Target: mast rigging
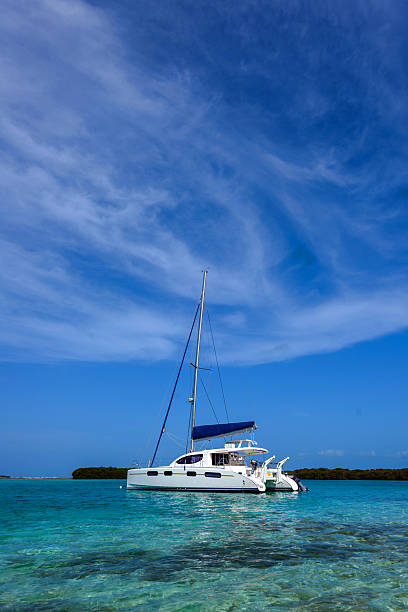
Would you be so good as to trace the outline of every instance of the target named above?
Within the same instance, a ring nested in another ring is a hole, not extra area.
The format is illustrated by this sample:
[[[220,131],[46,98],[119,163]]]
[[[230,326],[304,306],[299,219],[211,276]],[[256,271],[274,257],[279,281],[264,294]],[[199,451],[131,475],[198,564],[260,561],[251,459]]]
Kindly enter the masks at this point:
[[[203,270],[203,279],[200,303],[199,324],[197,336],[196,354],[195,361],[193,365],[195,369],[194,374],[193,395],[191,399],[192,406],[191,417],[191,429],[190,452],[193,452],[194,448],[194,442],[192,433],[195,426],[195,422],[197,398],[197,391],[198,379],[200,350],[202,327],[204,303],[205,299],[206,280],[208,272],[208,270]]]

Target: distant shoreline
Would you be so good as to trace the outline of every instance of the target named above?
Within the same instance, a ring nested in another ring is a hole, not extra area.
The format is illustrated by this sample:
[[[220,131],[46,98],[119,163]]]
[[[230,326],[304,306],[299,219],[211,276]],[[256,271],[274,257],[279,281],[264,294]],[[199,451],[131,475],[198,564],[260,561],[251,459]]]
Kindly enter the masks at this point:
[[[303,468],[290,471],[300,479],[311,480],[373,480],[396,481],[408,481],[408,468],[380,468],[364,470],[358,469],[336,468],[332,469],[326,468]]]
[[[288,470],[288,474],[294,475],[303,480],[371,480],[394,481],[408,481],[408,468],[380,468],[365,470],[341,468],[301,468],[293,470]],[[126,480],[128,468],[104,467],[96,467],[78,468],[72,473],[72,477],[48,476],[16,476],[0,475],[0,480]]]
[[[15,479],[22,480],[20,479],[29,480],[62,480],[60,479],[67,480],[72,480],[72,477],[49,476],[2,476],[4,475],[0,476],[0,480],[17,480]]]

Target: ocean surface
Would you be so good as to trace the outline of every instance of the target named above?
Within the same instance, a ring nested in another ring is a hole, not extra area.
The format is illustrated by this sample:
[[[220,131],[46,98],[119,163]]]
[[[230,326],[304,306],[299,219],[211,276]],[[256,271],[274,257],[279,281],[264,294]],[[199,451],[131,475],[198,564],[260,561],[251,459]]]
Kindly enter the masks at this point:
[[[186,611],[212,610],[216,611],[253,610],[379,611],[408,609],[408,482],[326,481],[309,481],[310,493],[253,494],[130,492],[119,488],[123,481],[20,480],[1,480],[0,485],[0,607],[1,611],[174,610]]]

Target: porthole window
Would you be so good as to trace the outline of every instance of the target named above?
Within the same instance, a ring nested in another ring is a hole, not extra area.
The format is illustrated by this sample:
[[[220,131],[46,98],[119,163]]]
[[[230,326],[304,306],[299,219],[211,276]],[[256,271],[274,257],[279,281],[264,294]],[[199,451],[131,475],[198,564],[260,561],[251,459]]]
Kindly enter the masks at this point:
[[[193,476],[193,477],[197,475],[195,471],[187,471],[187,476]]]
[[[150,470],[152,471],[147,471],[147,476],[158,476],[158,471],[156,471]]]
[[[221,478],[221,473],[215,472],[205,472],[205,477],[214,478]]]
[[[173,472],[172,474],[172,471],[164,471],[164,476],[172,476]]]

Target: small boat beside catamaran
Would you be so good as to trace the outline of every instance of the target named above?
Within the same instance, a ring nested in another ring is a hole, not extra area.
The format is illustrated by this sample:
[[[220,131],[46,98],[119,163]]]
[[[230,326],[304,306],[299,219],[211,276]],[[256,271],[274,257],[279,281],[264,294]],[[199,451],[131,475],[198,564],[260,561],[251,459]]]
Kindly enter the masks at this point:
[[[289,457],[274,463],[275,455],[265,460],[268,450],[259,446],[254,439],[254,433],[257,428],[255,421],[248,421],[196,426],[197,391],[201,340],[206,287],[207,271],[204,271],[201,294],[171,397],[153,456],[148,467],[129,469],[127,475],[127,490],[203,491],[258,493],[269,491],[302,491],[307,490],[298,479],[283,472],[282,467]],[[198,317],[198,326],[195,361],[192,365],[194,369],[193,395],[189,400],[191,407],[191,420],[189,452],[185,453],[166,466],[154,466],[157,451],[164,432],[175,392],[192,334]],[[224,445],[206,449],[206,442],[217,438],[224,438]],[[244,432],[250,432],[248,439],[230,439]]]

